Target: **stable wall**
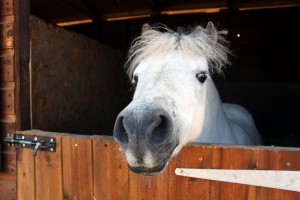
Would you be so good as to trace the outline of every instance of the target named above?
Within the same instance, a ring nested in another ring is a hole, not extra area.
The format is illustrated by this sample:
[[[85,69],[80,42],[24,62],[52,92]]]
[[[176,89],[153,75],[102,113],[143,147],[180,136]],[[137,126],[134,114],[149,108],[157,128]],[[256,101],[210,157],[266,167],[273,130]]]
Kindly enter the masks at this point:
[[[31,81],[32,121],[32,128],[53,131],[90,134],[96,133],[99,134],[111,133],[115,117],[121,109],[127,102],[126,91],[123,91],[122,87],[126,86],[127,82],[123,67],[125,54],[120,50],[101,44],[97,41],[79,34],[48,24],[37,17],[31,16],[30,21],[31,55]]]

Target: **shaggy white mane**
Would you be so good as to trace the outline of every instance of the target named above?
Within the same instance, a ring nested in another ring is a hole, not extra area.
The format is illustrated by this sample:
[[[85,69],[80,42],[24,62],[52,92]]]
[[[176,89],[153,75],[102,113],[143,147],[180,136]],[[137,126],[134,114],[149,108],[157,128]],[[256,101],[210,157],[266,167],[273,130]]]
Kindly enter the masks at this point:
[[[226,46],[227,42],[223,36],[227,34],[227,31],[217,31],[212,23],[209,22],[210,28],[205,28],[198,26],[189,33],[185,33],[175,32],[162,25],[151,27],[147,24],[143,25],[142,35],[134,40],[129,51],[128,59],[125,66],[128,75],[132,80],[133,73],[135,69],[143,59],[150,56],[156,58],[156,56],[163,56],[166,54],[175,50],[181,50],[185,54],[193,57],[202,56],[207,59],[210,71],[213,72],[221,73],[224,66],[229,63],[228,58],[229,50]],[[164,30],[162,32],[158,30]]]

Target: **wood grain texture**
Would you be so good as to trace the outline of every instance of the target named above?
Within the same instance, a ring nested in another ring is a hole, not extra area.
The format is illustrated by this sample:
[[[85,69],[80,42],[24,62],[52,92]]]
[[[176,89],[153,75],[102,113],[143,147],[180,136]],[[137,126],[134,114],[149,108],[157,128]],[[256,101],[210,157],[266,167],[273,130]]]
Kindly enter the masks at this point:
[[[9,133],[14,133],[16,128],[15,105],[15,69],[14,71],[15,63],[15,53],[14,48],[16,48],[15,40],[16,30],[14,7],[14,0],[2,0],[0,3],[0,117],[0,157],[1,161],[0,170],[0,199],[13,200],[17,199],[17,179],[16,152],[15,148],[9,146],[3,142],[4,137]]]
[[[14,115],[15,113],[15,86],[14,82],[7,82],[5,83],[1,83],[0,86],[0,104],[1,102],[0,113],[3,115]]]
[[[36,181],[35,179],[36,187],[36,199],[51,200],[55,199],[60,200],[58,199],[63,199],[63,181],[62,160],[63,162],[62,155],[62,137],[58,135],[58,136],[53,135],[52,137],[56,139],[56,152],[52,152],[38,151],[37,154],[35,163],[36,173]]]
[[[192,144],[183,148],[181,152],[171,160],[167,169],[161,174],[150,177],[134,174],[128,171],[126,162],[118,146],[110,136],[85,136],[36,131],[33,134],[53,136],[58,139],[57,153],[38,152],[35,162],[31,155],[32,150],[27,154],[23,149],[18,156],[18,175],[22,175],[18,184],[19,190],[17,195],[25,199],[32,193],[37,199],[49,199],[48,193],[54,194],[56,198],[73,199],[112,200],[116,199],[145,200],[155,199],[162,200],[188,200],[193,199],[216,200],[247,199],[251,200],[264,199],[279,199],[296,200],[300,198],[300,193],[276,189],[239,184],[206,180],[188,177],[176,176],[174,172],[175,168],[234,169],[248,169],[253,170],[257,169],[276,170],[300,170],[300,148],[263,147],[215,145]],[[35,169],[35,177],[33,181],[27,174],[32,174]],[[35,188],[30,187],[27,183],[35,184]],[[39,178],[48,171],[43,180]],[[57,154],[61,149],[61,155]],[[59,142],[61,137],[61,147]]]
[[[14,60],[13,55],[5,56],[1,56],[1,53],[0,56],[0,82],[3,82],[14,81]]]
[[[127,199],[129,191],[129,175],[126,163],[122,155],[120,154],[118,145],[111,138],[94,136],[93,141],[93,154],[94,184],[94,197],[96,200],[101,199],[113,200],[116,199]]]
[[[1,1],[0,2],[0,12],[2,16],[12,15],[13,13],[13,0],[3,0]]]
[[[92,139],[85,137],[75,137],[67,136],[62,138],[63,173],[63,199],[93,199],[93,162]]]
[[[32,149],[17,149],[17,199],[20,200],[35,200],[36,190],[36,184],[35,169],[36,171],[35,164],[35,159],[32,155]]]

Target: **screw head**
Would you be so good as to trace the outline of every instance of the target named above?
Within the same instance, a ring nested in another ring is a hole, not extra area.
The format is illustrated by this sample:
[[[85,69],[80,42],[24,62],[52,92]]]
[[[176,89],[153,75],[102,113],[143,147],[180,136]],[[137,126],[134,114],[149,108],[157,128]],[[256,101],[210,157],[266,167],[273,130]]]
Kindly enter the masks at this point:
[[[53,142],[55,140],[52,138],[51,137],[50,142]]]
[[[34,137],[35,142],[37,139],[37,137]]]
[[[27,145],[24,144],[21,146],[25,147]]]
[[[20,137],[23,139],[25,139],[25,136]]]
[[[52,148],[50,148],[50,151],[54,151],[54,149]]]

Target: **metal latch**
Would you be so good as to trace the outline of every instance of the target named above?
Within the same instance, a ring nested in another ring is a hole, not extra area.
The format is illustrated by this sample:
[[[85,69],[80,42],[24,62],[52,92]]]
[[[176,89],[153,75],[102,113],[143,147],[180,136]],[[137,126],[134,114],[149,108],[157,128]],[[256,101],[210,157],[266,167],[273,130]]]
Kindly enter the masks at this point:
[[[35,156],[37,155],[37,150],[55,152],[56,150],[56,140],[55,138],[40,136],[33,136],[29,135],[17,134],[8,133],[7,135],[8,136],[4,138],[4,142],[7,142],[9,146],[15,146],[21,148],[31,148],[34,150],[33,151],[32,155]]]

